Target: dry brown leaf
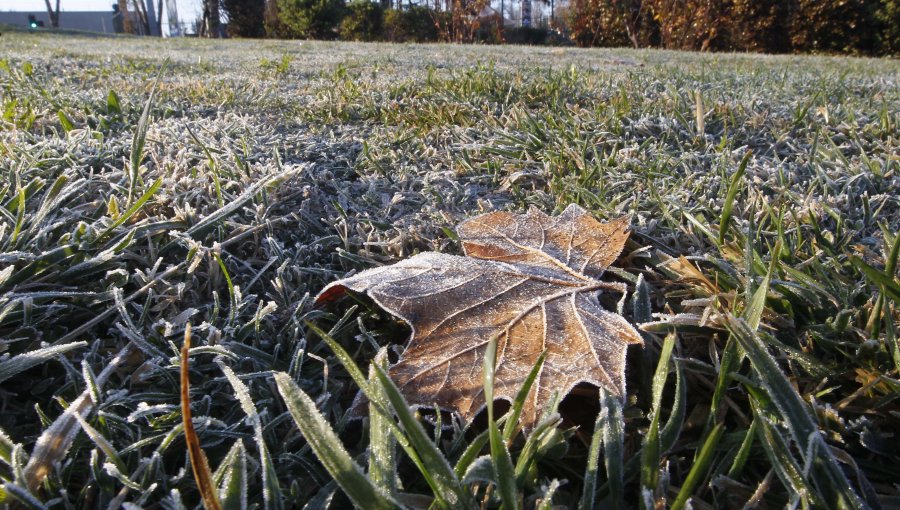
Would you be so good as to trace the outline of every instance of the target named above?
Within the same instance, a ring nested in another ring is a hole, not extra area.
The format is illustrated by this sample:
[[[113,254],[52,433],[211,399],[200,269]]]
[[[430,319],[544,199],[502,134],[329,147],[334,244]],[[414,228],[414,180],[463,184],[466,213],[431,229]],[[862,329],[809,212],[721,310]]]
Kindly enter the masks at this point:
[[[482,388],[482,358],[489,340],[498,337],[494,398],[512,400],[543,350],[547,352],[545,363],[522,410],[522,425],[530,429],[555,391],[564,396],[579,382],[587,382],[625,396],[624,369],[627,345],[643,343],[640,336],[624,318],[601,307],[596,296],[603,290],[624,291],[624,286],[597,280],[619,255],[628,236],[626,217],[602,224],[574,203],[557,217],[549,217],[535,208],[522,215],[505,212],[488,213],[463,222],[457,229],[467,257],[427,252],[390,266],[372,269],[328,285],[317,298],[317,302],[332,301],[349,290],[370,295],[382,308],[412,325],[412,340],[397,364],[390,367],[390,374],[411,405],[457,410],[465,419],[471,419],[485,403]]]

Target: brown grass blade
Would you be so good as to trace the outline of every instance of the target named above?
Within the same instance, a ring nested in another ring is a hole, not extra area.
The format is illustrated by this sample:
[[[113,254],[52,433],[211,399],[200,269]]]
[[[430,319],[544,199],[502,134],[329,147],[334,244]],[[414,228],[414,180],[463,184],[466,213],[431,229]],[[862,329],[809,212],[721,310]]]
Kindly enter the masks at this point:
[[[185,331],[184,343],[181,350],[181,399],[184,433],[194,477],[203,500],[204,506],[207,510],[221,510],[220,504],[207,459],[201,447],[193,424],[190,406],[189,384],[189,352],[191,340],[191,328],[189,322]]]

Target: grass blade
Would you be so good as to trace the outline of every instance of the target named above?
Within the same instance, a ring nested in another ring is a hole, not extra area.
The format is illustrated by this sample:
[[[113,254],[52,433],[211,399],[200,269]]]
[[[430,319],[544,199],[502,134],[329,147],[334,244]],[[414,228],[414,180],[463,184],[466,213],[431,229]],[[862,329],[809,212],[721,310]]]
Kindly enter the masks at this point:
[[[603,442],[602,436],[603,432],[604,412],[606,411],[603,407],[603,397],[601,396],[600,411],[596,419],[592,436],[588,451],[587,463],[584,476],[582,497],[578,507],[581,510],[593,510],[595,506],[595,502],[597,489],[597,477],[599,469],[599,459]]]
[[[107,96],[107,113],[111,115],[118,114],[122,113],[121,103],[118,94],[114,90],[110,89]]]
[[[370,401],[374,401],[367,391],[369,384],[367,379],[363,373],[358,367],[353,359],[340,344],[327,333],[310,321],[305,321],[305,325],[308,327],[324,341],[334,353],[338,360],[354,381],[364,392]],[[387,402],[386,397],[383,402]]]
[[[441,452],[433,443],[412,413],[399,390],[393,382],[380,367],[374,364],[374,369],[386,395],[405,432],[409,442],[422,462],[422,466],[433,480],[436,497],[452,506],[463,504],[469,500],[469,495],[462,486],[458,478]]]
[[[526,399],[530,393],[533,384],[543,365],[546,355],[546,350],[538,357],[529,374],[518,391],[510,409],[508,418],[504,424],[503,431],[503,440],[508,443],[514,436],[521,413]]]
[[[660,441],[661,453],[668,452],[674,445],[681,432],[684,423],[688,400],[687,393],[687,386],[684,382],[684,368],[682,363],[679,359],[675,359],[675,371],[676,375],[675,392],[675,399],[669,417],[666,422],[660,433]]]
[[[22,372],[53,359],[57,356],[73,350],[85,347],[88,345],[86,341],[79,341],[40,349],[16,355],[9,359],[0,362],[0,384]]]
[[[65,133],[68,133],[75,129],[75,125],[64,110],[60,108],[57,112],[58,118]]]
[[[552,501],[554,495],[561,485],[558,479],[553,479],[545,492],[541,498],[539,506],[538,505],[537,510],[552,510],[556,507]]]
[[[716,447],[724,432],[724,426],[718,423],[712,430],[704,443],[696,460],[670,508],[670,510],[679,510],[683,509],[699,483],[704,478],[709,467],[712,462]]]
[[[604,453],[604,461],[607,477],[607,498],[604,507],[619,508],[625,508],[624,477],[625,468],[624,459],[624,423],[621,400],[601,386],[599,397],[600,411],[596,419],[588,456],[588,461],[584,477],[584,485],[579,510],[590,510],[596,507],[595,502],[597,495],[597,474],[599,470],[599,457],[602,445]]]
[[[390,418],[379,413],[374,403],[369,402],[369,440],[368,474],[373,483],[387,494],[393,496],[397,493],[396,480],[396,470],[397,460],[395,456],[396,441],[387,422]],[[372,391],[379,394],[380,399],[386,400],[387,396],[383,393],[381,385],[377,383],[377,376],[374,369],[370,368],[369,379]],[[387,351],[383,348],[374,359],[372,363],[383,367],[387,366]]]
[[[506,444],[501,435],[493,414],[494,376],[498,338],[494,336],[488,344],[483,358],[483,385],[487,408],[489,439],[492,462],[501,498],[501,507],[510,510],[519,508],[516,486],[516,478],[511,457]]]
[[[865,506],[826,445],[815,422],[802,398],[794,389],[771,355],[767,351],[765,346],[746,321],[727,315],[725,324],[744,350],[759,378],[788,428],[802,455],[806,456],[815,451],[814,458],[804,458],[805,462],[811,466],[810,476],[821,494],[821,499],[838,507],[861,508]]]
[[[748,150],[742,159],[737,170],[733,175],[723,203],[721,217],[718,232],[718,241],[720,246],[724,244],[725,235],[730,227],[730,223],[733,212],[734,201],[742,184],[742,179],[753,152]]]
[[[296,424],[321,463],[354,504],[359,508],[388,510],[401,506],[381,492],[363,473],[361,468],[354,462],[333,430],[319,411],[310,397],[300,389],[290,376],[283,372],[275,374],[276,384]]]
[[[238,439],[222,461],[219,468],[213,476],[215,482],[219,487],[219,495],[223,510],[247,510],[247,453],[242,440]]]
[[[86,388],[66,409],[41,435],[38,439],[31,455],[23,471],[23,478],[27,488],[35,493],[56,464],[65,456],[73,441],[79,429],[79,422],[76,416],[83,418],[91,411],[94,405],[90,390]],[[97,387],[101,387],[110,376],[125,360],[131,349],[127,346],[113,358],[96,378]]]
[[[489,431],[485,430],[475,437],[469,444],[462,454],[454,467],[454,471],[457,477],[462,479],[472,463],[477,459],[481,451],[489,441]]]
[[[810,489],[808,484],[802,474],[802,470],[790,453],[790,449],[782,436],[769,419],[761,415],[758,403],[751,399],[751,404],[754,415],[754,423],[759,424],[756,428],[759,441],[779,478],[785,486],[790,488],[792,493],[796,496],[807,502],[815,496]]]
[[[204,506],[207,510],[220,510],[221,506],[206,456],[201,447],[193,424],[190,403],[189,363],[189,353],[191,342],[191,328],[189,322],[185,329],[184,342],[181,351],[181,362],[180,373],[182,418],[184,433],[194,477],[201,495]]]
[[[1,503],[11,502],[10,499],[14,500],[26,508],[34,510],[48,510],[46,506],[26,489],[16,484],[10,482],[6,482],[1,486],[3,490],[4,501],[0,501]]]
[[[279,485],[274,465],[263,435],[263,426],[257,409],[250,395],[249,389],[237,376],[231,368],[219,361],[219,365],[234,389],[236,396],[254,431],[254,437],[259,453],[262,473],[264,508],[269,509],[283,509],[281,489]]]
[[[735,479],[739,476],[749,458],[756,434],[756,430],[758,427],[756,420],[753,420],[746,432],[740,447],[731,465],[727,474],[727,478]]]
[[[115,448],[91,425],[87,422],[85,418],[76,413],[74,416],[81,428],[85,433],[124,476],[125,470],[125,465]]]
[[[143,159],[143,154],[149,123],[150,112],[156,91],[162,75],[168,65],[168,59],[162,65],[153,84],[152,83],[150,94],[145,104],[134,133],[132,140],[130,159],[129,178],[129,186],[127,202],[131,204],[133,195],[140,180],[140,166]]]
[[[162,185],[163,179],[161,176],[152,185],[122,214],[96,238],[97,242],[102,240],[115,229],[127,221],[135,214],[152,198]]]
[[[424,442],[416,443],[410,438],[408,430],[404,431],[394,422],[393,417],[389,410],[393,403],[388,397],[382,379],[378,374],[383,371],[376,369],[377,365],[370,366],[378,380],[379,389],[371,386],[351,357],[336,340],[312,323],[306,320],[305,324],[324,340],[370,402],[370,409],[374,409],[386,419],[382,422],[390,427],[395,438],[419,470],[425,480],[443,504],[447,502],[441,498],[445,491],[445,484],[436,479],[429,466],[437,461],[438,473],[441,473],[440,460],[446,462],[443,456],[429,440],[410,412],[408,407],[399,392],[388,377],[389,383],[402,404],[396,412],[416,424],[418,428],[413,428],[413,433],[420,438],[425,437]],[[439,459],[432,462],[428,459]]]
[[[889,302],[886,308],[885,335],[884,340],[892,357],[896,371],[900,372],[900,340],[897,336],[896,328],[892,319],[894,312],[894,308]]]
[[[880,286],[884,294],[900,305],[900,286],[892,274],[880,271],[868,264],[857,256],[850,256],[849,261],[872,282]]]
[[[14,466],[13,455],[16,445],[10,437],[0,428],[0,461],[4,462],[7,466],[12,467]]]
[[[658,489],[659,481],[659,465],[661,453],[661,447],[659,439],[659,428],[662,393],[667,378],[669,361],[675,342],[675,334],[669,334],[665,339],[660,354],[658,365],[653,379],[652,392],[652,406],[651,411],[652,415],[649,429],[643,443],[641,458],[641,489],[655,494]]]
[[[769,287],[771,270],[752,295],[750,303],[744,311],[742,317],[746,320],[748,325],[755,331],[758,330],[766,304],[766,299]]]
[[[299,167],[262,178],[249,187],[239,196],[229,201],[229,203],[206,216],[194,225],[187,229],[186,233],[194,239],[199,239],[220,221],[237,211],[256,196],[260,191],[280,180],[291,177],[304,170],[306,167]]]
[[[602,431],[602,437],[604,449],[604,460],[609,487],[608,506],[615,508],[623,508],[625,504],[624,475],[624,419],[621,400],[604,388],[600,388],[601,417],[603,418]]]
[[[558,414],[554,413],[550,413],[541,420],[528,437],[518,456],[515,468],[516,479],[519,486],[523,486],[526,482],[527,477],[531,467],[536,461],[542,445],[547,436],[554,432],[560,423],[560,418]]]

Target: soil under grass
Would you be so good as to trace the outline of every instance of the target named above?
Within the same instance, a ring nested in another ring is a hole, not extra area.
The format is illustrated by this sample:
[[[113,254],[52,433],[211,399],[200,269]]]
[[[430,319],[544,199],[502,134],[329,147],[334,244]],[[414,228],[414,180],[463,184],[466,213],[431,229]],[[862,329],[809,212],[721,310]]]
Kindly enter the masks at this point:
[[[486,211],[538,208],[552,214],[578,202],[601,220],[630,214],[633,234],[617,269],[606,276],[634,288],[623,314],[644,328],[647,347],[629,352],[628,395],[623,405],[622,459],[599,456],[597,505],[681,508],[689,495],[694,508],[881,506],[900,506],[900,384],[898,240],[900,229],[900,63],[896,60],[499,46],[407,45],[227,40],[104,38],[6,32],[0,39],[0,468],[0,503],[14,499],[34,508],[103,508],[127,502],[146,508],[193,508],[200,500],[185,454],[179,405],[178,352],[187,322],[193,324],[192,397],[196,428],[212,467],[235,473],[245,458],[249,503],[268,508],[350,504],[297,429],[272,376],[286,371],[313,400],[357,462],[365,468],[369,424],[346,417],[357,388],[331,350],[304,322],[312,320],[338,340],[364,370],[382,345],[395,360],[409,331],[364,299],[318,310],[311,298],[333,279],[426,250],[460,253],[453,229],[461,220]],[[572,508],[581,500],[598,402],[595,389],[583,388],[561,406],[563,433],[546,435],[519,487],[526,508],[546,500]],[[95,402],[70,448],[36,459],[37,439],[84,391]],[[452,466],[478,433],[445,414],[442,431],[425,421]],[[434,495],[402,450],[397,452],[398,494]],[[461,483],[490,508],[500,506],[478,471]],[[236,398],[244,386],[260,415],[250,420]],[[45,464],[50,472],[33,492],[34,466]],[[656,370],[666,339],[674,354]],[[510,446],[514,462],[523,452],[521,435]],[[272,459],[267,473],[260,440]]]

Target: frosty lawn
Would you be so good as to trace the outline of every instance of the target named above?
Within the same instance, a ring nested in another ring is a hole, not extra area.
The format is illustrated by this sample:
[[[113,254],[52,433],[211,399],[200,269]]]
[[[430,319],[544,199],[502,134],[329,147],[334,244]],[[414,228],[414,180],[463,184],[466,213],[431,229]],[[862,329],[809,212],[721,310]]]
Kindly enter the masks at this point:
[[[508,443],[515,480],[497,480],[483,423],[466,432],[448,414],[424,424],[427,437],[452,467],[468,461],[455,489],[495,508],[497,494],[515,492],[527,508],[536,504],[653,506],[740,508],[743,504],[887,507],[900,504],[900,447],[891,436],[900,429],[898,319],[900,61],[841,58],[726,55],[561,48],[88,38],[5,32],[0,41],[0,173],[0,476],[5,484],[0,499],[15,498],[34,508],[102,508],[127,501],[143,507],[192,508],[200,499],[186,459],[179,406],[178,354],[187,322],[194,327],[191,373],[194,424],[218,481],[245,480],[249,502],[271,508],[350,504],[296,426],[278,386],[307,393],[356,463],[365,467],[371,438],[390,443],[383,415],[377,431],[344,415],[358,389],[345,366],[305,321],[325,329],[365,372],[381,345],[395,361],[409,331],[364,299],[318,310],[310,297],[341,276],[428,250],[460,254],[454,226],[477,213],[535,207],[552,214],[575,202],[603,220],[630,214],[633,234],[610,279],[630,286],[624,317],[645,326],[647,348],[628,351],[627,398],[621,405],[586,388],[560,407],[563,428],[546,427],[539,441],[517,435]],[[401,447],[389,465],[367,468],[378,490],[415,509],[443,499]],[[36,439],[81,395],[95,403],[69,449],[34,452]],[[50,469],[36,492],[30,464]],[[622,421],[593,424],[599,407]],[[142,110],[155,89],[146,120],[146,137],[140,137]]]

